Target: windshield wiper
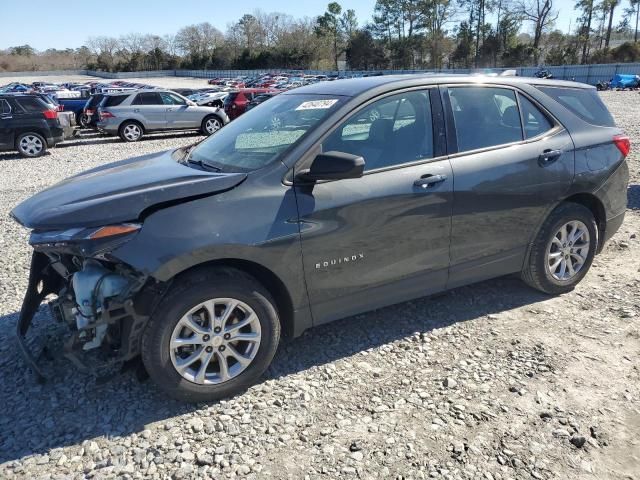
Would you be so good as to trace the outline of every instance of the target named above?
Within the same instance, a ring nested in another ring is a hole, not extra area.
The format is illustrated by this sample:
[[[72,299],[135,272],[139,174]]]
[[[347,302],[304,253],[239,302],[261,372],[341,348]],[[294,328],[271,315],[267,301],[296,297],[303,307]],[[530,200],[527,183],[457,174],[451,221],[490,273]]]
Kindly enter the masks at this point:
[[[201,160],[197,160],[189,158],[187,158],[187,163],[199,166],[200,167],[205,170],[216,172],[222,172],[222,168],[216,167]]]

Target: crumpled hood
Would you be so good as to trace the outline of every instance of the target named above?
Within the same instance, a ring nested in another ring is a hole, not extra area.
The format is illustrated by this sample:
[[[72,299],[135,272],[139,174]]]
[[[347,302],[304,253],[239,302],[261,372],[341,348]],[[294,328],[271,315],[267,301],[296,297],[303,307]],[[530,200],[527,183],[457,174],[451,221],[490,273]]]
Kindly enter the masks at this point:
[[[212,194],[231,189],[247,178],[244,173],[217,173],[198,170],[176,162],[172,157],[173,151],[166,151],[109,164],[87,171],[67,179],[33,196],[15,207],[11,214],[21,224],[29,228],[39,230],[55,230],[76,227],[94,227],[135,220],[148,208],[189,198]]]

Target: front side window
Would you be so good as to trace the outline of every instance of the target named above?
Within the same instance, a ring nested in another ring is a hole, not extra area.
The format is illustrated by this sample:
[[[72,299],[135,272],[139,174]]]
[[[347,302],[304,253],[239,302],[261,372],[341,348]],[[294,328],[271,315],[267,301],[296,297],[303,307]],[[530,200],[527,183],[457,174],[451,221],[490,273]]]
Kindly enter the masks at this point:
[[[344,103],[344,97],[327,95],[305,94],[281,94],[267,102],[263,103],[241,116],[201,143],[190,152],[189,160],[201,163],[224,172],[247,172],[259,169],[277,160],[282,153],[299,142],[301,138],[319,125],[328,116]]]
[[[528,139],[541,135],[552,129],[554,125],[542,111],[526,97],[519,94],[519,98],[522,115],[525,137]]]
[[[497,146],[523,140],[522,125],[514,90],[503,88],[472,86],[452,87],[448,89],[457,137],[458,151],[462,152],[472,150]]]
[[[176,95],[168,92],[161,92],[160,95],[164,104],[167,105],[186,105],[186,103],[183,99]]]
[[[365,160],[365,171],[399,165],[423,159],[434,158],[433,127],[429,91],[413,91],[386,97],[373,103],[356,113],[334,131],[322,144],[323,152],[336,151],[362,156]]]

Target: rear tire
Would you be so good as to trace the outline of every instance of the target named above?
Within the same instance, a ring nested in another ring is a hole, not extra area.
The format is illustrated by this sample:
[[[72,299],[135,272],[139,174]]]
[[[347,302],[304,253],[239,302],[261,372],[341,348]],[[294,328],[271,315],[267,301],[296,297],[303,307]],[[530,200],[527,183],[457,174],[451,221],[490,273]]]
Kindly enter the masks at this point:
[[[89,128],[90,124],[90,116],[82,112],[80,112],[77,117],[77,121],[78,125],[82,128]]]
[[[563,203],[553,210],[542,226],[531,248],[524,268],[521,274],[522,279],[530,286],[545,293],[556,295],[570,291],[585,277],[593,261],[598,243],[598,232],[595,220],[591,211],[582,205],[574,203]]]
[[[42,156],[47,150],[47,144],[44,138],[40,134],[33,132],[28,132],[20,135],[16,141],[16,148],[21,156],[28,158],[36,158]]]
[[[269,366],[275,354],[280,336],[280,325],[275,303],[266,289],[252,277],[238,270],[224,269],[197,271],[176,281],[159,306],[147,326],[142,339],[142,359],[145,367],[153,381],[169,395],[179,400],[189,402],[202,402],[218,400],[237,394],[254,384]],[[247,323],[242,327],[236,327],[242,323]]]
[[[126,142],[134,142],[138,141],[143,137],[144,133],[144,129],[141,124],[135,121],[126,121],[121,124],[119,131],[119,135],[122,140]]]

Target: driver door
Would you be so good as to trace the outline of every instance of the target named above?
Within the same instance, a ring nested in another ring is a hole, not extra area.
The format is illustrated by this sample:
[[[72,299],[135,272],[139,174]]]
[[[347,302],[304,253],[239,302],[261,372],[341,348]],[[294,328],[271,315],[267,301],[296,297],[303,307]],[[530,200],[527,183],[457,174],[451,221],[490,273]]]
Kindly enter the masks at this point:
[[[175,94],[170,92],[161,92],[160,95],[164,104],[166,107],[167,129],[182,129],[199,128],[202,114],[197,111],[197,107],[191,107],[187,104],[186,100]]]
[[[362,156],[366,162],[364,176],[356,179],[317,182],[310,186],[294,182],[298,206],[305,277],[315,325],[443,290],[448,278],[453,180],[450,163],[445,156],[441,101],[437,89],[404,92],[384,97],[357,112],[334,130],[321,144],[321,152],[337,151]],[[307,166],[304,161],[295,170],[299,171]]]

